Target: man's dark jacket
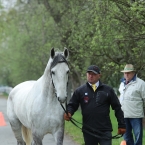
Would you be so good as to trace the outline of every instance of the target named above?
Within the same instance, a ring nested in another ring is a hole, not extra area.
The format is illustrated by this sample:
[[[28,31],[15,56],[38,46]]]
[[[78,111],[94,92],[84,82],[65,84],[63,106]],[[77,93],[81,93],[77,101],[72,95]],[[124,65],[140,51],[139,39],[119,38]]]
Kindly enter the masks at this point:
[[[125,128],[125,125],[123,113],[121,109],[121,106],[118,98],[114,92],[114,90],[110,87],[100,82],[99,81],[99,85],[96,91],[94,92],[92,88],[88,82],[87,83],[77,88],[73,94],[72,98],[70,100],[68,105],[67,106],[67,111],[73,115],[76,110],[77,110],[80,104],[82,112],[83,120],[83,124],[85,124],[95,129],[95,130],[104,131],[112,131],[112,126],[109,114],[110,112],[110,105],[115,112],[115,115],[117,119],[118,123],[118,128]],[[89,128],[84,125],[83,126],[83,130]]]

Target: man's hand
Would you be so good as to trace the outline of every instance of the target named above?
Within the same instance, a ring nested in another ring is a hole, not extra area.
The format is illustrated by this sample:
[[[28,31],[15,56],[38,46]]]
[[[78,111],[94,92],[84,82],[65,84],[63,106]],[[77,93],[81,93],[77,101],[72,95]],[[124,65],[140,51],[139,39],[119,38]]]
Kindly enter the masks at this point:
[[[127,131],[126,130],[125,128],[118,128],[118,134],[123,134]]]
[[[70,121],[71,117],[71,114],[69,112],[68,114],[64,113],[64,118],[66,121]]]

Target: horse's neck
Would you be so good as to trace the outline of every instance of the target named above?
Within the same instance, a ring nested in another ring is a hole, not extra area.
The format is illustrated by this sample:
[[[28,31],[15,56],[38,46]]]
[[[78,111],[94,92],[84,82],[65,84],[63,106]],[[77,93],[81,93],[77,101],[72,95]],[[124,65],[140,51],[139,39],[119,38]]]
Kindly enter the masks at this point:
[[[44,73],[40,79],[40,83],[42,86],[41,85],[42,90],[41,90],[44,97],[47,97],[49,99],[54,98],[55,93],[54,92],[54,88],[52,82],[50,71],[50,67],[51,61],[50,59],[45,69]]]
[[[51,64],[51,58],[48,62],[48,63],[45,69],[44,73],[42,77],[42,81],[43,81],[45,86],[50,85],[51,85],[51,77],[50,70],[51,72],[50,68]]]

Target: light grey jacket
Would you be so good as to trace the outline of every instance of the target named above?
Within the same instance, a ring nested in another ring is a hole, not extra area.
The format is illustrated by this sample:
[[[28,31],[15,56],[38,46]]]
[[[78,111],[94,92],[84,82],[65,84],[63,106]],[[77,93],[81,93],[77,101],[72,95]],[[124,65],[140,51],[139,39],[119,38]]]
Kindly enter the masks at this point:
[[[131,82],[126,85],[123,83],[125,82],[121,82],[119,89],[120,95],[120,102],[122,106],[122,109],[124,113],[124,118],[143,118],[144,116],[143,106],[145,106],[145,82],[139,78],[137,76],[136,79],[131,81]]]

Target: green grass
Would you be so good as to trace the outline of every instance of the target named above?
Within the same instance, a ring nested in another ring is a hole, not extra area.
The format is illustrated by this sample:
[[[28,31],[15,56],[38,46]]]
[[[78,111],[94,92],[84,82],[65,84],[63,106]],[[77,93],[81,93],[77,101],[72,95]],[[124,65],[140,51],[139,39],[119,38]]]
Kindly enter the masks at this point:
[[[73,140],[77,143],[81,145],[85,145],[84,144],[83,138],[82,131],[69,121],[65,121],[65,133],[66,133],[70,136],[71,136]],[[80,111],[77,111],[73,116],[73,118],[79,122],[82,122],[82,119]]]
[[[65,121],[65,133],[69,135],[74,141],[80,145],[84,145],[83,137],[82,132],[80,129],[75,126],[69,121]],[[112,136],[117,135],[118,128],[118,124],[116,118],[114,114],[114,110],[113,112],[111,109],[110,116],[112,122],[113,130],[112,135],[114,135]],[[82,112],[78,111],[73,115],[73,118],[79,122],[81,122],[82,116],[81,117],[81,113]],[[121,138],[117,139],[113,139],[112,141],[112,145],[120,145],[120,144],[123,139],[124,138]],[[145,131],[144,129],[143,141],[144,143],[145,137]]]
[[[4,93],[1,94],[1,96],[8,97],[8,94],[4,92]]]

